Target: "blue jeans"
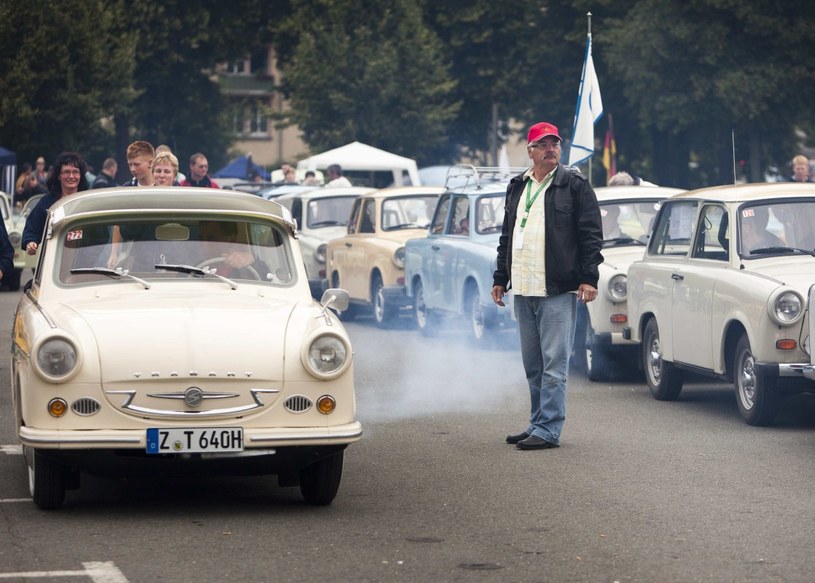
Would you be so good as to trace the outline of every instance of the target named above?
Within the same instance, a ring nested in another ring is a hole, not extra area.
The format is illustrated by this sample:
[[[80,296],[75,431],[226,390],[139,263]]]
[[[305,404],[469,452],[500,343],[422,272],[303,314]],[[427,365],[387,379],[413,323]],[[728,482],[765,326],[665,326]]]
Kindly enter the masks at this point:
[[[566,387],[570,356],[575,333],[577,297],[572,293],[564,293],[550,297],[514,296],[514,308],[519,330],[522,359],[530,391],[531,405],[530,422],[525,431],[558,446],[565,416]]]

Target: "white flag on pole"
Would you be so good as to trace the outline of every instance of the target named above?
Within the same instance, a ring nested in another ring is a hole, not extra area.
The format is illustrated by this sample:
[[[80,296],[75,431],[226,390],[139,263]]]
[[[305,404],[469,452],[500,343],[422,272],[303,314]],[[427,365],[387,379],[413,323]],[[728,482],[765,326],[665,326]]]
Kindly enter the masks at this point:
[[[574,125],[572,133],[572,141],[569,154],[569,165],[572,166],[580,163],[594,155],[594,126],[604,113],[599,85],[593,63],[591,33],[587,37],[586,52],[578,96]]]

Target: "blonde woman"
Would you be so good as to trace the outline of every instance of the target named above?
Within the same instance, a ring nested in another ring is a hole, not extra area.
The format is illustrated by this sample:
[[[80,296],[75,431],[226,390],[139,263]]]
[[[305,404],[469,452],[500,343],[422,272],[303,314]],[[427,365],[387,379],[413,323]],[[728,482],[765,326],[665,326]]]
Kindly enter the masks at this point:
[[[175,178],[178,172],[179,164],[176,156],[167,150],[157,154],[153,163],[153,177],[155,186],[179,186]]]

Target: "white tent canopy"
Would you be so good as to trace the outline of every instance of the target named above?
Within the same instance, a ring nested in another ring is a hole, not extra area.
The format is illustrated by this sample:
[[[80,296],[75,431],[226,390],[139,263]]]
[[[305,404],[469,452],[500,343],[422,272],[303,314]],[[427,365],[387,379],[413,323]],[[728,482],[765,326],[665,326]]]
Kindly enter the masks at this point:
[[[355,141],[344,146],[315,155],[300,161],[297,166],[298,174],[307,170],[324,170],[332,164],[339,164],[342,168],[344,173],[349,172],[354,173],[367,172],[371,173],[388,172],[392,174],[394,185],[421,185],[416,162],[412,159],[393,154],[383,150]]]

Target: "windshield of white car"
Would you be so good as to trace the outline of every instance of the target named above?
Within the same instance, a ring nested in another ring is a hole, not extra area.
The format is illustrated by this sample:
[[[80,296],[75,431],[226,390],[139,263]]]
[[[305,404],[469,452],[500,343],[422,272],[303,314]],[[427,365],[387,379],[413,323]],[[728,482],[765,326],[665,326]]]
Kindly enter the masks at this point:
[[[311,200],[308,202],[306,224],[308,228],[319,228],[333,226],[347,226],[355,197],[349,196],[341,197],[325,197]]]
[[[236,218],[200,215],[193,217],[184,215],[134,219],[118,218],[89,218],[68,224],[54,235],[51,245],[57,244],[55,268],[58,281],[63,284],[70,284],[106,281],[119,273],[143,280],[182,278],[194,281],[190,274],[211,274],[230,282],[241,281],[278,285],[289,285],[294,282],[296,272],[288,233],[277,223],[242,217]],[[168,270],[167,266],[182,266],[186,269]]]
[[[600,211],[603,227],[604,247],[621,246],[642,246],[647,242],[654,219],[662,202],[658,199],[635,199],[633,200],[600,201]]]
[[[389,231],[411,228],[427,228],[431,221],[438,199],[434,194],[429,196],[411,196],[395,197],[384,200],[381,206],[381,218],[382,230]]]
[[[747,259],[772,255],[806,254],[815,256],[815,231],[812,227],[815,222],[815,201],[797,199],[784,201],[762,201],[741,206],[737,213],[740,256]]]

